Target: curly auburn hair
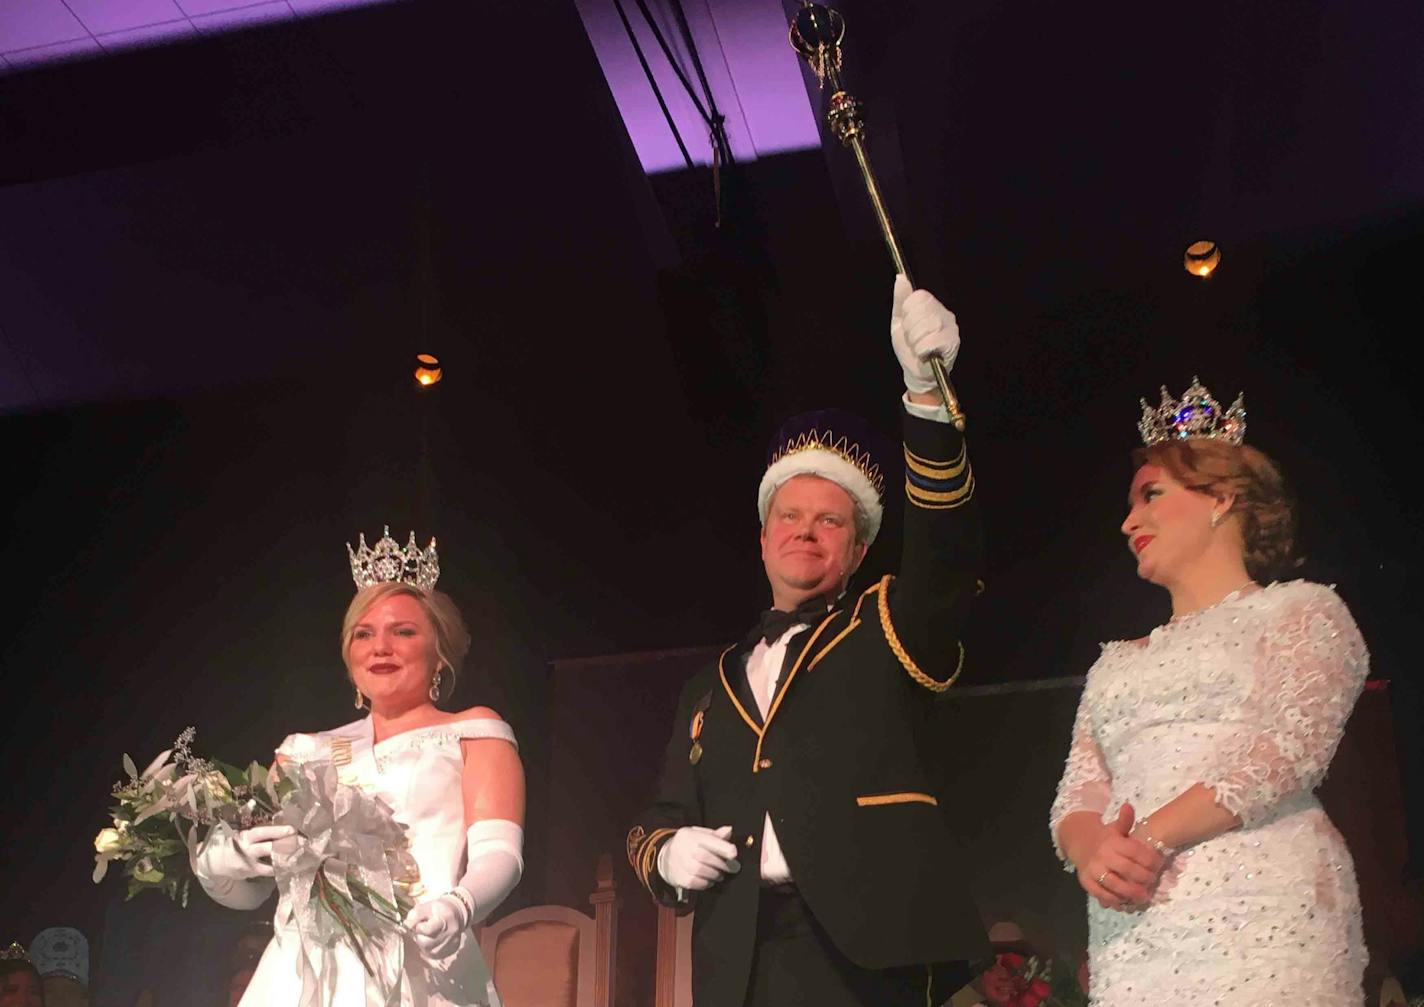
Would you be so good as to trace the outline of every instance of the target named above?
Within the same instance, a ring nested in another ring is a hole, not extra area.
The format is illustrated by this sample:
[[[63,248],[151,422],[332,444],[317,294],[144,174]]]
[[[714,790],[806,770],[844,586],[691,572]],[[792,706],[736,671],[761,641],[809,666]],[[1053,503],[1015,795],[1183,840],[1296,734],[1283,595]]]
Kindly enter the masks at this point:
[[[1246,570],[1256,581],[1265,582],[1283,578],[1301,564],[1295,553],[1296,520],[1294,495],[1273,460],[1254,447],[1203,439],[1180,441],[1166,441],[1134,450],[1132,457],[1135,465],[1154,464],[1164,469],[1185,488],[1219,498],[1234,497],[1230,512],[1240,518]]]

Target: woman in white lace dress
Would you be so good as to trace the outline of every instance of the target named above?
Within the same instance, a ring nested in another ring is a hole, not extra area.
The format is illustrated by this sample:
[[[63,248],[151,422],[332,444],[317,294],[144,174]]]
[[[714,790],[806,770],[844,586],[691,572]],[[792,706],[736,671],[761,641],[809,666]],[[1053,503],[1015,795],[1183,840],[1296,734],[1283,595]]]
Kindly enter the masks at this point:
[[[431,589],[432,575],[423,586],[397,581],[369,583],[353,598],[343,625],[342,650],[360,709],[369,705],[369,716],[333,730],[289,736],[277,749],[277,762],[329,759],[338,767],[338,779],[384,800],[404,826],[419,877],[402,879],[416,904],[404,921],[409,936],[396,946],[400,958],[397,988],[382,997],[349,945],[341,944],[322,953],[302,944],[286,888],[277,906],[273,935],[240,1005],[249,1007],[496,1007],[500,1000],[471,929],[509,894],[522,874],[523,773],[511,728],[490,709],[478,707],[458,713],[444,713],[435,706],[470,645],[460,614],[448,597]],[[274,888],[272,854],[294,834],[286,826],[265,826],[234,833],[215,829],[195,865],[201,882],[212,898],[233,908],[250,909],[265,903]],[[386,567],[388,575],[410,574],[422,559]]]
[[[1365,950],[1357,887],[1350,853],[1315,797],[1367,673],[1367,650],[1345,605],[1330,587],[1302,581],[1262,584],[1290,565],[1293,520],[1286,491],[1273,462],[1240,442],[1245,412],[1233,424],[1197,384],[1182,401],[1146,411],[1127,517],[1122,527],[1142,578],[1169,591],[1174,615],[1144,639],[1108,643],[1088,676],[1050,823],[1056,849],[1088,895],[1092,1002],[1100,1007],[1144,1004],[1360,1006]]]

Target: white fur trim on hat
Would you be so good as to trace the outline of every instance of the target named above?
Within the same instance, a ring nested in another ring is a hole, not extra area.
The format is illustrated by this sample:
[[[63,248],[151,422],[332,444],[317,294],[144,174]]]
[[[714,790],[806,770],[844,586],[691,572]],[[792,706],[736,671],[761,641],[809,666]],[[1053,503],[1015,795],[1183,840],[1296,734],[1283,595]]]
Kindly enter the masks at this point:
[[[768,467],[761,481],[758,496],[758,509],[761,522],[765,524],[768,510],[772,497],[778,488],[793,477],[804,474],[815,475],[832,481],[848,492],[864,512],[868,521],[867,545],[873,542],[879,531],[883,515],[883,506],[872,482],[857,467],[832,451],[818,448],[806,448],[784,456]]]
[[[40,932],[31,944],[30,957],[42,978],[57,977],[72,979],[87,988],[89,977],[89,947],[86,939],[80,931],[70,927],[51,927]]]

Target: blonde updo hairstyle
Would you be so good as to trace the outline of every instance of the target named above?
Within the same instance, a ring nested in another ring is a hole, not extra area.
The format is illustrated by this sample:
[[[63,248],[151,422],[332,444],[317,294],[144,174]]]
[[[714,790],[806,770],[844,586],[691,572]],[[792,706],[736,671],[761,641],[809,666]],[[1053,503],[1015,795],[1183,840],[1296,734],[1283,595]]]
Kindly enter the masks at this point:
[[[437,670],[443,667],[449,671],[450,683],[444,690],[447,696],[454,685],[471,644],[471,638],[460,612],[448,595],[436,590],[427,591],[404,582],[394,581],[369,586],[358,591],[350,603],[343,619],[341,635],[341,653],[350,678],[349,652],[357,625],[370,608],[389,597],[405,595],[415,598],[421,605],[433,626],[437,659]]]
[[[1234,445],[1223,441],[1202,439],[1179,441],[1165,441],[1135,450],[1132,456],[1137,468],[1149,463],[1161,467],[1186,488],[1221,499],[1234,498],[1228,516],[1235,515],[1240,520],[1245,568],[1254,580],[1265,583],[1284,577],[1301,564],[1295,553],[1296,518],[1293,495],[1275,463],[1261,451],[1247,445]]]

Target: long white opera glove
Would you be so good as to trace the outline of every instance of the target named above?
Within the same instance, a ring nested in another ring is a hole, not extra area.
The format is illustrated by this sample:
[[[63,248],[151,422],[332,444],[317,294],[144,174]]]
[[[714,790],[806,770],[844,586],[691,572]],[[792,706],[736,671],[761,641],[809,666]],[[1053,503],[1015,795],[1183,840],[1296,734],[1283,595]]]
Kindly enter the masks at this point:
[[[219,904],[238,910],[255,909],[268,899],[274,889],[272,859],[273,847],[276,842],[296,836],[296,830],[289,826],[260,826],[236,832],[224,823],[218,823],[213,826],[193,863],[194,873],[209,896]]]
[[[729,874],[740,872],[736,846],[730,841],[732,826],[724,826],[715,830],[698,826],[679,828],[658,850],[657,865],[659,873],[667,883],[675,888],[680,900],[684,892],[706,890]]]
[[[523,866],[522,851],[523,829],[515,822],[499,819],[486,819],[473,823],[467,831],[468,856],[466,873],[452,890],[412,908],[404,921],[416,944],[427,957],[439,960],[458,950],[460,938],[472,925],[486,918],[512,891],[522,876]]]
[[[892,346],[902,367],[906,388],[913,393],[927,393],[936,387],[930,363],[931,357],[940,356],[947,371],[953,367],[960,345],[959,329],[954,315],[927,290],[914,290],[902,273],[895,278],[890,327]]]

